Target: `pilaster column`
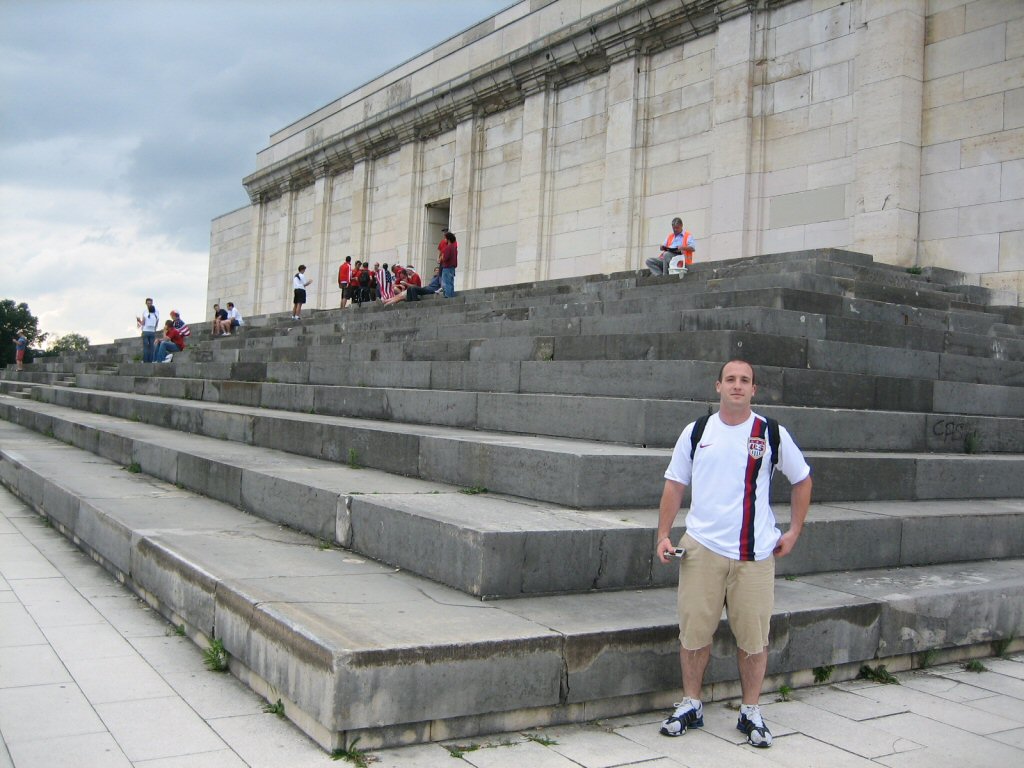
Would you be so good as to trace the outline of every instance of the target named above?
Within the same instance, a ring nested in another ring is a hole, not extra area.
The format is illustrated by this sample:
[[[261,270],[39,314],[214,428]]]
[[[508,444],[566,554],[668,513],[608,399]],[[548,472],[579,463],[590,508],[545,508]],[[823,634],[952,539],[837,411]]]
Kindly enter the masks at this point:
[[[750,199],[755,180],[753,172],[754,130],[753,117],[754,63],[757,59],[755,13],[750,13],[725,22],[718,27],[714,55],[712,124],[714,140],[711,156],[711,205],[707,232],[699,232],[699,222],[687,222],[684,214],[684,225],[693,232],[698,241],[696,260],[735,258],[750,255],[752,223],[755,208]]]
[[[597,267],[602,273],[630,269],[635,226],[635,182],[643,151],[639,111],[642,107],[645,94],[641,92],[647,81],[638,73],[643,69],[640,56],[633,50],[623,50],[612,63],[608,73],[605,171],[602,192],[604,210],[601,253]]]
[[[550,257],[545,251],[550,220],[550,138],[550,131],[554,115],[554,92],[542,81],[528,90],[523,107],[520,188],[518,207],[519,219],[516,240],[516,281],[528,282],[540,279],[547,271],[545,265]]]
[[[413,137],[401,146],[399,153],[399,173],[398,188],[404,190],[403,198],[409,201],[407,205],[399,206],[396,212],[395,239],[396,256],[402,264],[413,264],[424,276],[429,275],[433,265],[423,264],[422,229],[423,205],[421,198],[421,186],[420,182],[422,157],[421,142]]]
[[[334,281],[327,278],[331,270],[329,249],[330,207],[333,185],[333,176],[329,174],[327,165],[319,165],[316,170],[316,177],[314,183],[314,202],[312,228],[313,253],[317,256],[316,274],[317,286],[317,307],[328,307],[327,294],[334,285]]]
[[[264,273],[264,248],[263,244],[265,217],[265,201],[261,195],[253,206],[254,210],[251,219],[251,237],[253,257],[252,279],[248,282],[247,302],[248,312],[255,315],[264,313],[262,304]],[[207,309],[212,311],[212,307]]]
[[[278,306],[278,311],[284,311],[292,307],[292,276],[298,264],[293,263],[295,236],[295,211],[299,188],[296,183],[288,183],[284,198],[282,218],[278,234],[279,244],[279,249],[283,254],[283,260],[284,268],[276,279],[281,281],[285,300]]]
[[[351,217],[350,243],[352,251],[353,260],[366,260],[368,252],[368,238],[371,190],[370,189],[373,161],[369,158],[362,158],[355,163],[352,170],[351,197],[352,208]]]
[[[926,0],[906,0],[898,4],[879,0],[863,0],[859,7],[862,17],[857,24],[854,99],[856,142],[855,158],[856,168],[853,217],[854,249],[872,254],[879,261],[909,267],[916,263],[918,223],[920,207],[920,183]]]
[[[475,235],[479,230],[480,215],[479,198],[480,145],[482,141],[482,118],[475,114],[457,124],[455,135],[455,155],[453,167],[452,192],[450,208],[452,230],[458,238],[459,258],[459,269],[457,273],[457,289],[475,287],[477,283],[478,252],[475,247]]]

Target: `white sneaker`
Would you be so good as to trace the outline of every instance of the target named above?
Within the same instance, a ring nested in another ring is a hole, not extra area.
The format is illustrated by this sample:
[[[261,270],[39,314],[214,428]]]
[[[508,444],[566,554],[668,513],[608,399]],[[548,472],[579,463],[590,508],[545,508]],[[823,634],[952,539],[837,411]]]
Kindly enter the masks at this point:
[[[703,708],[702,703],[685,697],[681,702],[675,704],[676,709],[672,715],[663,721],[660,731],[662,735],[674,737],[683,735],[689,727],[698,728],[703,727]]]
[[[772,743],[772,735],[765,723],[758,705],[742,705],[736,728],[746,734],[748,743],[755,747],[764,748],[770,747]]]
[[[168,353],[163,361],[164,363],[168,363],[172,362],[173,358],[173,353]]]

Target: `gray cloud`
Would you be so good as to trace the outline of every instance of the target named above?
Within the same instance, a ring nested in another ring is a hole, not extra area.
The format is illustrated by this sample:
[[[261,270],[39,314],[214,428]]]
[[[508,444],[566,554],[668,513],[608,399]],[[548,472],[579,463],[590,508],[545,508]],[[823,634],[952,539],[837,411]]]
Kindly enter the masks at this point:
[[[1,284],[32,286],[40,292],[35,303],[60,302],[60,289],[70,284],[64,277],[116,269],[124,279],[143,280],[129,268],[133,251],[181,248],[193,270],[198,255],[208,250],[210,219],[248,203],[240,180],[255,169],[255,156],[275,131],[510,4],[512,0],[452,0],[440,7],[431,0],[372,2],[333,0],[145,0],[2,0],[0,10],[0,245],[7,250],[0,266]],[[195,293],[197,312],[205,300],[205,275],[196,275],[181,287]],[[47,316],[62,323],[64,307],[46,305]],[[17,281],[11,264],[26,265],[30,279]],[[62,267],[60,278],[47,280],[45,272]],[[77,258],[90,259],[88,264],[67,263]]]

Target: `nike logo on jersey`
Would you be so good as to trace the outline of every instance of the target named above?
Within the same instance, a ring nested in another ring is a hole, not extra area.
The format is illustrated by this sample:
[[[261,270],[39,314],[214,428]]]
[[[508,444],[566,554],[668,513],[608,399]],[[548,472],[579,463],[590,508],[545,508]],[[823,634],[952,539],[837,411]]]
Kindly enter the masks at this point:
[[[698,446],[701,448],[703,448],[708,447],[712,445],[711,443],[703,444],[703,443]]]

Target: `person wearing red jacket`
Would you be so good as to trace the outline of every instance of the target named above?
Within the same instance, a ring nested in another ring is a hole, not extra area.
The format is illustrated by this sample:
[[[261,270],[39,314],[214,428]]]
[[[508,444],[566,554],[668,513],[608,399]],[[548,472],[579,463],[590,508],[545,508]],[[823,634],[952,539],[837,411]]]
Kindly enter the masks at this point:
[[[347,256],[339,269],[338,278],[338,285],[341,293],[340,308],[345,308],[348,302],[349,297],[348,292],[348,286],[351,278],[352,264],[352,256]]]
[[[157,348],[155,355],[155,362],[160,363],[171,362],[174,353],[184,350],[185,346],[185,337],[178,329],[174,327],[172,320],[166,320],[164,330],[164,337]]]
[[[440,260],[441,272],[441,279],[444,297],[449,298],[454,297],[455,293],[454,288],[455,273],[457,265],[457,257],[458,251],[456,237],[451,231],[445,231],[445,237],[447,242],[442,251]]]

